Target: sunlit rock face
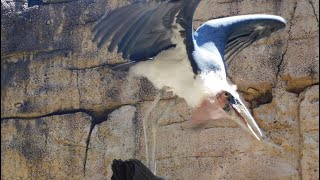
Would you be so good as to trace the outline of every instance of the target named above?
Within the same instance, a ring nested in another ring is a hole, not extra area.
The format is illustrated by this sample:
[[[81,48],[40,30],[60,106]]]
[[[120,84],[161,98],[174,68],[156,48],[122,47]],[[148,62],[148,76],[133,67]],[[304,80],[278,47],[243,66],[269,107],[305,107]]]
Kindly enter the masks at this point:
[[[97,51],[96,45],[91,42],[91,27],[107,11],[128,4],[126,0],[72,1],[61,1],[1,1],[1,179],[110,179],[112,174],[110,166],[113,159],[124,159],[136,158],[146,163],[145,148],[141,120],[158,91],[146,79],[129,77],[126,72],[112,71],[107,65],[123,61],[120,55],[108,53],[105,47]],[[267,142],[259,142],[231,120],[213,120],[200,129],[192,129],[189,122],[191,109],[180,99],[169,115],[158,120],[156,137],[157,145],[157,174],[172,179],[211,179],[275,179],[280,180],[305,179],[319,179],[319,43],[318,39],[319,1],[314,0],[252,1],[219,1],[203,0],[200,4],[195,16],[195,27],[207,20],[218,17],[243,14],[262,13],[280,15],[288,21],[287,28],[272,35],[272,37],[261,40],[244,50],[228,66],[228,75],[231,82],[238,85],[238,89],[266,136]],[[167,92],[150,116],[147,135],[152,136],[152,125],[166,107],[174,101],[175,96]],[[153,147],[152,137],[148,146]]]

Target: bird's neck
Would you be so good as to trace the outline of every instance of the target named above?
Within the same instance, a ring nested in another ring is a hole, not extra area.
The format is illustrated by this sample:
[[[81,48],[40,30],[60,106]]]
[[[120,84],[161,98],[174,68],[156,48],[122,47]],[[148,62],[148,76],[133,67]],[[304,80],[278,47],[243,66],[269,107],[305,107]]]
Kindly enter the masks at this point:
[[[209,25],[204,25],[200,27],[199,28],[194,34],[194,40],[197,46],[201,48],[204,48],[209,45],[206,44],[214,44],[215,47],[222,56],[224,55],[225,46],[227,38],[227,33],[224,28],[214,27],[213,27]]]
[[[215,31],[215,29],[209,26],[203,26],[197,30],[194,34],[194,40],[193,38],[194,48],[193,54],[194,60],[197,64],[200,73],[201,72],[220,71],[225,73],[224,52],[225,48],[225,44],[226,34],[222,31]]]
[[[210,74],[210,72],[213,72],[224,78],[226,78],[226,74],[225,65],[223,58],[223,54],[222,56],[217,49],[217,47],[211,42],[207,43],[200,47],[195,45],[195,49],[193,53],[193,55],[194,59],[197,64],[198,68],[198,74]]]

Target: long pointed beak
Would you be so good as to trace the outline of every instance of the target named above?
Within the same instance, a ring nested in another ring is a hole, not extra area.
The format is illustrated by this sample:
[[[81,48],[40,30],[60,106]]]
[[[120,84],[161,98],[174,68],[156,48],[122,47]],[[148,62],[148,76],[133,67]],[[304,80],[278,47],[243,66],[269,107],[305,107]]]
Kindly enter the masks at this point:
[[[229,104],[233,109],[237,116],[233,118],[237,123],[247,131],[250,133],[251,133],[260,141],[263,136],[263,135],[261,131],[251,114],[247,109],[243,103],[238,98],[238,103],[234,104],[230,103]]]

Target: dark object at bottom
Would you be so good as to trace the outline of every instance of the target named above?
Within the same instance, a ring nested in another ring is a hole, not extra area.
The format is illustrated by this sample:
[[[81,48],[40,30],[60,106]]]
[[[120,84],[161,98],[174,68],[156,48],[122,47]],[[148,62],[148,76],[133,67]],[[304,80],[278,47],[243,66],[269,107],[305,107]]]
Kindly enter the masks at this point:
[[[117,160],[113,160],[112,167],[113,174],[111,178],[111,180],[163,180],[163,178],[155,176],[143,163],[138,160],[133,159],[128,161]]]

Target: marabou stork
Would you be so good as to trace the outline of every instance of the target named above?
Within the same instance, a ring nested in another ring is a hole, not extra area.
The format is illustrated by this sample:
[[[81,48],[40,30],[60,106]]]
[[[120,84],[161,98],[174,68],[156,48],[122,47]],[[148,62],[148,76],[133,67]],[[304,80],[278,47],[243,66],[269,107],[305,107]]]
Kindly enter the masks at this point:
[[[205,120],[221,118],[229,118],[234,120],[242,127],[259,140],[262,138],[263,134],[254,119],[241,100],[234,85],[227,83],[226,63],[231,61],[235,55],[251,44],[260,39],[268,36],[272,33],[286,26],[286,21],[281,17],[273,15],[257,14],[233,16],[210,20],[201,25],[195,32],[193,28],[193,16],[200,0],[140,0],[129,4],[108,13],[95,24],[93,30],[93,41],[98,43],[99,48],[106,44],[110,52],[116,51],[129,61],[122,65],[129,68],[129,73],[138,76],[146,77],[157,89],[171,91],[176,95],[185,100],[194,111],[191,117],[191,121],[197,123]],[[143,120],[143,125],[151,111],[160,99],[159,95]],[[147,147],[146,129],[144,124],[145,142]],[[149,157],[147,148],[147,162]]]

